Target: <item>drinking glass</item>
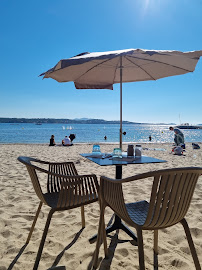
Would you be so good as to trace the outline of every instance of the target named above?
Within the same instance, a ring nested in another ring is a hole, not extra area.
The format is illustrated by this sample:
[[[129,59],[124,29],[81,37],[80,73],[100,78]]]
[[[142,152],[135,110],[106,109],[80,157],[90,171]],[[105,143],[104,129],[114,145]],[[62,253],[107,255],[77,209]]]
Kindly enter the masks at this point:
[[[101,153],[100,146],[100,145],[95,144],[94,146],[93,144],[93,148],[92,153],[95,154],[100,154]]]
[[[114,148],[112,157],[115,158],[122,158],[122,152],[121,148]]]

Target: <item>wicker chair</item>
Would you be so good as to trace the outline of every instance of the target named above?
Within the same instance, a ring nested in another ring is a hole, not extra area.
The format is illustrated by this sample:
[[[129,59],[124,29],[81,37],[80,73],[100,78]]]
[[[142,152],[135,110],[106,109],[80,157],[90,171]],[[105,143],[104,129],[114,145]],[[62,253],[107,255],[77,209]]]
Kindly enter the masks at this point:
[[[23,157],[21,156],[17,158],[21,162],[26,165],[28,171],[35,191],[40,201],[34,220],[27,239],[26,244],[28,244],[30,240],[33,231],[39,214],[43,203],[51,208],[49,212],[36,259],[35,264],[33,269],[36,270],[38,267],[48,230],[52,216],[55,211],[61,211],[81,207],[82,227],[85,227],[84,205],[92,203],[98,200],[98,184],[97,179],[95,175],[78,175],[75,167],[73,162],[56,163],[52,163],[44,161],[29,157]],[[39,179],[39,174],[44,173],[47,178],[47,192],[43,194]],[[48,167],[47,169],[44,169],[44,165]]]
[[[188,225],[184,217],[188,211],[194,191],[197,181],[202,172],[202,168],[191,168],[183,168],[160,170],[141,174],[123,179],[112,179],[102,176],[100,183],[100,206],[101,206],[99,227],[96,248],[94,255],[94,260],[93,265],[95,270],[98,262],[99,248],[103,237],[105,256],[108,257],[104,217],[104,212],[106,207],[108,206],[123,220],[128,224],[136,229],[137,233],[139,258],[139,270],[145,270],[143,243],[142,230],[154,230],[154,258],[156,258],[158,253],[158,230],[172,226],[179,222],[183,225],[194,262],[195,266],[197,270],[201,269],[194,245]],[[133,181],[142,180],[151,176],[153,180],[153,184],[151,192],[150,202],[145,201],[140,201],[133,203],[129,203],[125,204],[123,195],[122,184]]]

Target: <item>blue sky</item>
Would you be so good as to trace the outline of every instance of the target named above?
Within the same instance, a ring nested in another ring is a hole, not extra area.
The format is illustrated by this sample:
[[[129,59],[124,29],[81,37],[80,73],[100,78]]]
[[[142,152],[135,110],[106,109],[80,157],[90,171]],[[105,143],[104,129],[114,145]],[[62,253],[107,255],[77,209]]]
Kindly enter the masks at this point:
[[[73,83],[59,83],[51,79],[43,79],[37,76],[52,67],[62,58],[68,58],[85,51],[94,52],[134,48],[170,50],[190,51],[202,49],[202,0],[107,0],[98,1],[92,0],[56,0],[36,0],[32,1],[22,0],[0,0],[0,22],[1,28],[0,57],[1,61],[0,92],[0,117],[55,118],[80,118],[84,117],[111,120],[119,120],[119,85],[114,85],[114,91],[106,90],[76,90]],[[169,123],[189,122],[193,124],[202,123],[202,59],[200,59],[193,73],[153,81],[129,83],[123,84],[123,120],[138,122]]]

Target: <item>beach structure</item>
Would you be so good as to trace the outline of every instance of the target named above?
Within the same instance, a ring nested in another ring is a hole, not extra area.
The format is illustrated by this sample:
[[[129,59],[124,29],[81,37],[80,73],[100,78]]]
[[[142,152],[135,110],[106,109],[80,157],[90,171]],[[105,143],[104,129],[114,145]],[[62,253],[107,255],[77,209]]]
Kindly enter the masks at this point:
[[[166,77],[184,74],[194,71],[198,61],[202,55],[202,50],[198,51],[185,52],[164,50],[127,49],[125,50],[110,51],[104,52],[82,53],[68,59],[62,59],[52,68],[40,75],[44,78],[52,78],[59,82],[67,82],[74,81],[76,89],[109,89],[113,90],[113,84],[120,83],[120,148],[122,148],[122,83],[129,82],[156,80]]]

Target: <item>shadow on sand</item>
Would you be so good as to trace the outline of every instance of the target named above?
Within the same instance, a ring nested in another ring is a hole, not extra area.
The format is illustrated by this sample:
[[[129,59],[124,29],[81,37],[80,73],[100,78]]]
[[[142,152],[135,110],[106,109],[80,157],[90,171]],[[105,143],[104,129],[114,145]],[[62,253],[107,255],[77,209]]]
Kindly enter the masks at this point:
[[[98,265],[100,266],[96,269],[103,270],[109,270],[111,266],[115,251],[118,244],[122,244],[123,243],[128,242],[132,245],[137,246],[137,245],[136,241],[132,240],[122,240],[118,239],[119,230],[116,230],[116,232],[113,236],[109,235],[107,237],[112,239],[108,248],[109,252],[109,257],[103,259],[101,256],[98,260]],[[49,270],[57,270],[62,270],[66,269],[65,266],[58,266],[58,264],[66,251],[72,247],[76,242],[79,238],[84,229],[85,228],[81,228],[76,234],[74,238],[57,256],[55,260]],[[9,266],[7,270],[12,270],[15,264],[18,260],[24,251],[28,244],[24,244],[26,245],[23,245],[19,252]],[[154,253],[154,270],[158,270],[158,255]],[[92,269],[93,259],[93,255],[92,258],[87,268],[87,270],[91,270]],[[109,226],[113,219],[113,217],[109,220],[108,226]]]
[[[70,249],[76,242],[80,236],[82,232],[85,229],[83,228],[78,231],[80,232],[77,232],[73,240],[64,248],[62,252],[59,253],[55,260],[50,269],[65,269],[65,267],[63,266],[58,266],[57,268],[57,266],[66,250]],[[9,266],[7,270],[9,270],[13,269],[14,266],[24,251],[28,244],[24,244],[26,245],[23,245],[19,252]]]

